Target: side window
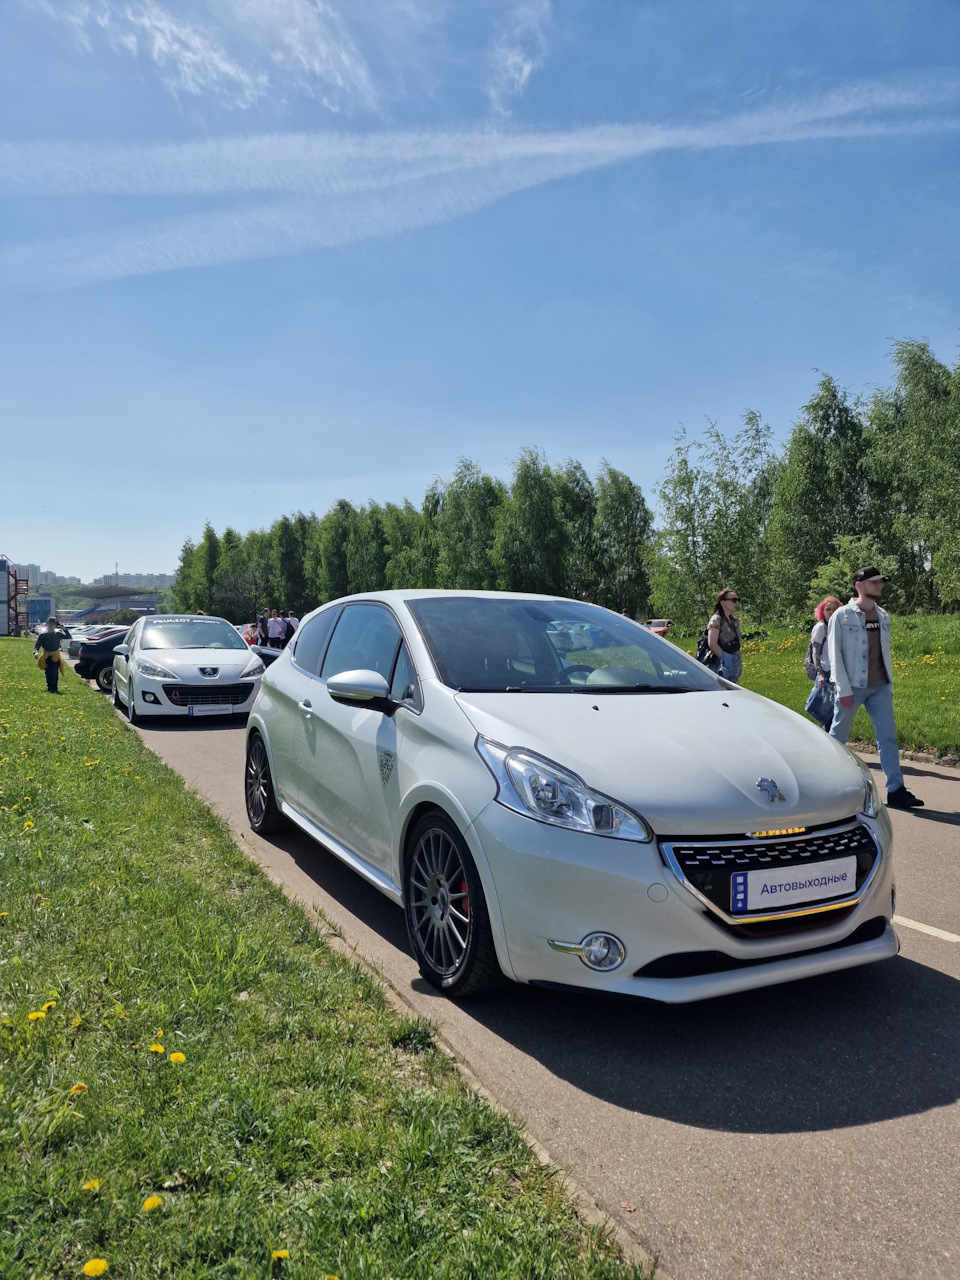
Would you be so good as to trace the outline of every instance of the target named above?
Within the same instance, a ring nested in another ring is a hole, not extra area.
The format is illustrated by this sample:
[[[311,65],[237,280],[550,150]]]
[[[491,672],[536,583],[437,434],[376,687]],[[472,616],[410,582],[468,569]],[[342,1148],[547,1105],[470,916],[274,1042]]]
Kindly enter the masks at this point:
[[[296,666],[311,675],[317,675],[324,650],[340,611],[335,607],[322,612],[298,628],[293,656]]]
[[[418,710],[422,709],[422,699],[417,674],[405,642],[402,642],[398,656],[390,692],[393,699],[398,702],[406,703]]]
[[[351,670],[376,670],[389,681],[401,636],[399,626],[391,613],[381,606],[357,604],[345,606],[330,643],[321,671],[322,678]]]

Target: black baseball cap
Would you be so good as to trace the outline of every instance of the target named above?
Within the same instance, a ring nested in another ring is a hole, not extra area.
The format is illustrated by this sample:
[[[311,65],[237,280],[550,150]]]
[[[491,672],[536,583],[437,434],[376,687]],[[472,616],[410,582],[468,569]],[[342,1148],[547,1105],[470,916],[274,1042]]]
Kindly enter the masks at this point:
[[[867,566],[858,570],[854,576],[854,583],[858,583],[869,580],[878,578],[884,581],[889,581],[888,575],[883,575],[876,566]]]

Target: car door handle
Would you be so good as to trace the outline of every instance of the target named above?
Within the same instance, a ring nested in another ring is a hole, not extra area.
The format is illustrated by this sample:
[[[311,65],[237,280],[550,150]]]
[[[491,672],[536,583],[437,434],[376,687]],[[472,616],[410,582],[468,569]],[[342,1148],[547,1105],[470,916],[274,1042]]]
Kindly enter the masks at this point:
[[[308,700],[303,700],[298,702],[298,707],[305,717],[309,718],[312,714],[312,703]]]

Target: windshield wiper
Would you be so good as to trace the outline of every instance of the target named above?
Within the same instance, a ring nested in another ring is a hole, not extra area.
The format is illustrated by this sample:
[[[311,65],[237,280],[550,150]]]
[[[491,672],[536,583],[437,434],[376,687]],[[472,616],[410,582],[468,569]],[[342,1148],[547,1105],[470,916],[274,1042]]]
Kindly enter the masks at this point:
[[[574,686],[572,691],[587,694],[616,694],[627,693],[678,694],[695,691],[692,687],[683,686],[656,685],[641,683],[633,685],[610,685]]]

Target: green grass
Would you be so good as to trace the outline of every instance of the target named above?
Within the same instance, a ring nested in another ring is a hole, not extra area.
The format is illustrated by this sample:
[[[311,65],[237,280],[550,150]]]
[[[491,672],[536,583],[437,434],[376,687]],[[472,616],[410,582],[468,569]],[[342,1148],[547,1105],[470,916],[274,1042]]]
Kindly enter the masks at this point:
[[[891,654],[894,667],[894,703],[899,745],[904,749],[930,751],[941,756],[960,757],[960,615],[893,617],[892,623]],[[768,636],[744,642],[742,685],[802,713],[811,686],[802,664],[809,641],[807,629],[770,629]],[[869,744],[876,742],[868,716],[861,709],[854,720],[851,739]],[[696,649],[696,640],[680,642],[690,653]]]
[[[393,1012],[374,979],[331,949],[324,934],[241,854],[218,818],[150,753],[103,697],[69,674],[58,699],[47,695],[27,642],[3,639],[0,654],[0,1273],[7,1280],[81,1275],[89,1260],[105,1259],[110,1277],[456,1277],[640,1277],[641,1271],[620,1261],[607,1235],[579,1220],[557,1176],[539,1164],[514,1124],[473,1095],[436,1044],[429,1024]]]

